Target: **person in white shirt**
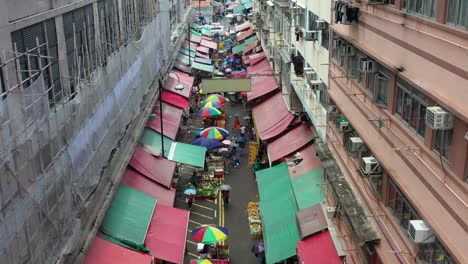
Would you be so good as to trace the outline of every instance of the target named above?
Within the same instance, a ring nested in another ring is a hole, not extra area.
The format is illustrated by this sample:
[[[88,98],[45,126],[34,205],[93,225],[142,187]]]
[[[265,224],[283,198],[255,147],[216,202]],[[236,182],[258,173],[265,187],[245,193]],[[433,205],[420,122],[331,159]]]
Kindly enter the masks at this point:
[[[246,127],[243,125],[241,125],[240,130],[240,136],[245,137],[245,135]]]

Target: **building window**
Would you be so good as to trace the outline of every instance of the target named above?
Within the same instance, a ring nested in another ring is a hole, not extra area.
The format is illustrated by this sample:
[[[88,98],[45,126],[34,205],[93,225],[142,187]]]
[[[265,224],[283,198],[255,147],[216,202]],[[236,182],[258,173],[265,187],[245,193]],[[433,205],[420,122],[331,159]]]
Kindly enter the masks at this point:
[[[61,102],[64,96],[60,79],[61,75],[58,60],[58,53],[56,29],[54,17],[47,20],[13,32],[11,33],[12,43],[16,50],[19,54],[18,59],[21,79],[20,82],[23,82],[23,86],[27,87],[42,74],[48,93],[50,105],[52,106],[56,103]],[[39,55],[42,58],[39,60]],[[27,52],[30,56],[26,55]]]
[[[468,1],[464,0],[449,0],[447,22],[461,27],[468,30]]]
[[[374,102],[382,106],[388,107],[389,79],[391,72],[380,64],[376,62],[376,70],[373,72],[368,74],[367,85],[368,90],[372,94]]]
[[[391,178],[389,178],[388,193],[387,206],[390,208],[394,215],[398,220],[401,225],[405,230],[408,228],[410,220],[416,220],[421,218],[412,205],[396,185]]]
[[[321,46],[328,50],[329,50],[329,38],[330,34],[329,25],[326,21],[325,24],[326,25],[325,29],[321,31]]]
[[[437,238],[434,243],[420,244],[421,248],[420,251],[421,249],[420,259],[426,264],[456,264],[456,262],[455,261],[447,250]]]
[[[113,53],[119,49],[120,28],[120,24],[118,10],[117,0],[102,0],[98,2],[99,31],[101,36],[101,47],[103,54],[103,61],[107,61],[107,60]]]
[[[68,62],[70,85],[72,92],[76,91],[76,85],[80,79],[86,79],[97,68],[97,60],[95,44],[95,33],[93,9],[92,5],[90,5],[68,12],[63,15],[64,31],[66,46],[66,50]]]
[[[320,19],[319,18],[319,17],[311,11],[308,11],[308,30],[312,30],[315,26],[315,22]]]
[[[427,97],[422,93],[403,80],[398,78],[397,86],[396,115],[400,117],[402,121],[415,131],[420,136],[424,138],[425,134],[425,118],[427,103]]]
[[[366,73],[361,72],[359,68],[359,58],[367,57],[366,55],[359,50],[356,50],[356,55],[347,57],[347,74],[350,76],[359,83],[362,84],[364,79],[364,74]]]
[[[369,181],[372,188],[375,193],[379,195],[380,198],[382,193],[383,179],[383,174],[379,174],[377,175],[369,175]],[[379,166],[381,166],[380,164]]]
[[[453,130],[449,129],[451,130],[436,130],[435,132],[435,136],[433,148],[434,151],[447,161],[450,161],[451,155],[451,147],[453,132]]]
[[[404,10],[410,13],[419,14],[427,17],[434,18],[435,18],[436,14],[437,4],[437,0],[404,0],[403,3],[403,10]]]

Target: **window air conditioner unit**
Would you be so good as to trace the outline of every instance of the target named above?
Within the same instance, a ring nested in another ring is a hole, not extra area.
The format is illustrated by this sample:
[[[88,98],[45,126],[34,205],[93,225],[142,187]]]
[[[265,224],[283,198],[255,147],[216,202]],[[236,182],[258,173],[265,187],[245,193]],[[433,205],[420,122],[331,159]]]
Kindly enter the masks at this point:
[[[305,35],[304,39],[307,41],[316,41],[318,37],[318,32],[316,31],[305,31]]]
[[[301,7],[297,6],[298,7],[292,7],[292,14],[295,15],[301,15],[303,13],[303,9]]]
[[[325,30],[326,28],[326,22],[323,20],[316,20],[314,24],[315,24],[315,29],[318,30]]]
[[[372,157],[363,157],[361,167],[363,172],[368,175],[377,174],[381,174],[383,171],[382,167],[376,158]]]
[[[352,152],[356,152],[363,144],[363,142],[361,138],[359,137],[350,137],[349,140],[349,148]]]
[[[315,71],[311,68],[304,68],[304,75],[307,80],[313,80],[317,79],[317,76]]]
[[[320,80],[309,80],[309,85],[311,90],[314,91],[324,90],[324,83]]]
[[[355,47],[351,45],[346,45],[342,47],[342,54],[345,56],[354,56],[356,52],[355,51]]]
[[[427,107],[426,110],[426,115],[425,120],[426,124],[430,126],[433,129],[438,130],[451,129],[453,126],[453,117],[451,113],[438,106],[435,106],[431,107]]]
[[[336,207],[326,207],[327,215],[328,218],[331,219],[335,217],[336,213],[337,212]]]
[[[409,222],[408,233],[411,238],[415,243],[420,244],[432,243],[435,242],[435,237],[432,232],[430,228],[425,222],[424,220],[410,220]]]
[[[339,122],[338,127],[339,132],[344,132],[349,131],[349,122],[344,121],[340,121],[342,122]]]
[[[369,58],[360,58],[359,61],[359,70],[362,72],[371,72],[375,71],[375,65],[376,65],[375,61]]]

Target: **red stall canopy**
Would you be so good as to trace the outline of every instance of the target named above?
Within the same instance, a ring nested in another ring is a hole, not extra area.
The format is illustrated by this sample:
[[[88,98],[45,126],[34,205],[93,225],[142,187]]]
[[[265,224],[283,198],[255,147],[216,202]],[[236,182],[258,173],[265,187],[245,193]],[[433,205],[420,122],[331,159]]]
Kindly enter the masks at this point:
[[[191,72],[191,68],[190,66],[183,63],[179,61],[177,61],[174,63],[174,67],[180,70],[188,73]]]
[[[313,140],[314,136],[313,136],[311,128],[305,124],[302,124],[272,142],[268,144],[268,149],[269,161],[273,162],[287,156],[292,153],[296,151],[308,143]]]
[[[198,46],[196,50],[200,52],[207,53],[209,53],[209,48],[204,46]]]
[[[300,176],[317,168],[321,167],[320,160],[317,156],[316,157],[315,151],[313,146],[310,146],[300,151],[301,158],[303,158],[303,160],[298,164],[294,166],[288,166],[288,168],[291,179],[294,179]]]
[[[252,91],[248,93],[248,98],[247,96],[248,101],[255,99],[264,95],[278,88],[278,86],[274,77],[272,69],[267,60],[262,60],[256,64],[249,67],[247,69],[248,74],[258,74],[262,76],[252,76],[251,87],[252,87]]]
[[[188,226],[189,215],[188,211],[170,207],[157,203],[156,209],[153,215],[145,241],[147,247],[155,258],[178,264],[183,264],[185,252],[186,238]]]
[[[255,34],[255,32],[252,28],[248,28],[250,29],[246,31],[240,33],[238,37],[238,41],[241,41],[245,39],[254,34]]]
[[[265,52],[258,52],[260,53],[252,54],[248,56],[250,64],[253,65],[259,62],[264,58],[266,57]]]
[[[188,109],[189,105],[189,100],[185,97],[181,95],[172,92],[166,91],[162,91],[162,100],[166,102],[181,108],[184,109]]]
[[[197,51],[196,54],[197,57],[200,57],[208,59],[211,57],[207,54],[205,54],[201,52]]]
[[[209,41],[205,39],[202,39],[200,45],[216,50],[217,50],[218,46],[216,42]]]
[[[275,95],[259,104],[254,106],[252,110],[255,121],[257,132],[262,140],[266,140],[276,136],[285,130],[294,118],[294,116],[289,112],[280,92]]]
[[[163,132],[164,136],[168,137],[175,140],[178,131],[183,110],[177,107],[167,103],[163,102],[162,108],[163,112],[163,127],[164,131]],[[157,117],[152,121],[148,122],[146,125],[157,132],[161,133],[161,115],[159,109],[159,104],[157,104],[154,109],[153,113]]]
[[[243,52],[244,54],[250,51],[255,48],[255,47],[259,45],[259,41],[257,40],[255,40],[255,41],[249,44],[244,47]]]
[[[130,263],[141,264],[152,264],[152,256],[123,247],[103,239],[99,237],[95,237],[87,252],[82,264],[126,264]]]
[[[325,263],[330,264],[342,264],[343,260],[339,257],[329,231],[325,231],[297,243],[297,254],[301,264],[321,264]]]
[[[130,166],[145,176],[157,182],[166,187],[171,187],[173,175],[176,167],[176,163],[168,160],[164,158],[159,158],[152,155],[139,146],[137,146],[134,151],[133,155],[129,162]]]
[[[235,29],[237,32],[242,31],[249,28],[251,26],[250,22],[246,22],[240,25],[235,26]]]
[[[168,189],[155,182],[136,171],[132,169],[127,168],[121,181],[121,185],[122,184],[156,198],[157,200],[157,204],[163,204],[169,206],[173,206],[175,200],[176,190],[172,188]]]
[[[187,98],[189,97],[191,88],[192,88],[194,81],[194,77],[190,76],[186,73],[181,71],[176,70],[169,74],[169,78],[166,84],[165,90],[167,90]],[[179,80],[180,78],[180,84],[185,88],[181,90],[176,90],[176,86]]]

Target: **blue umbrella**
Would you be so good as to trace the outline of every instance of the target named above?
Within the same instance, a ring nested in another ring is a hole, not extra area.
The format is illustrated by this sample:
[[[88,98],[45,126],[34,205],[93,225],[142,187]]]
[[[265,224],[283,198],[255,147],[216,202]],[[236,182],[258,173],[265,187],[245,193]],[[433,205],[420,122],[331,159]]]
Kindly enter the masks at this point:
[[[246,142],[246,139],[243,137],[241,136],[237,138],[237,141],[240,142]]]
[[[200,137],[200,138],[195,139],[190,143],[193,145],[195,145],[205,147],[209,150],[212,150],[218,147],[222,146],[222,144],[219,140],[211,138]]]

